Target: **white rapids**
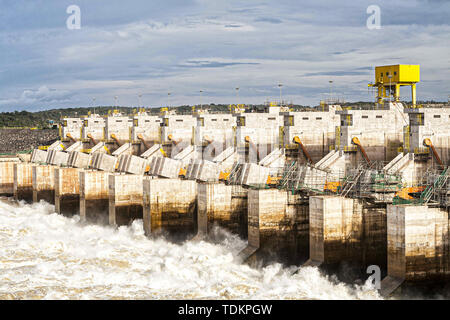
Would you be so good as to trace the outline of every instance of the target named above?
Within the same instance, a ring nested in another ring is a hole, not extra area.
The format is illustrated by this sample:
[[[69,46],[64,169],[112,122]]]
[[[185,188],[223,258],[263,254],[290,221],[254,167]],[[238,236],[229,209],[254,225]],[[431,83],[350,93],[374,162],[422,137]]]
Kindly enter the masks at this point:
[[[236,255],[245,246],[245,242],[232,234],[227,233],[222,242],[216,244],[202,241],[188,241],[181,244],[170,243],[162,238],[148,239],[144,236],[142,220],[136,221],[129,227],[114,228],[102,226],[81,224],[78,216],[67,218],[54,213],[54,206],[43,202],[29,205],[0,200],[0,299],[381,299],[372,285],[368,283],[362,286],[350,286],[320,274],[317,268],[303,267],[294,275],[295,268],[284,268],[279,264],[273,264],[264,268],[256,269],[238,262]]]

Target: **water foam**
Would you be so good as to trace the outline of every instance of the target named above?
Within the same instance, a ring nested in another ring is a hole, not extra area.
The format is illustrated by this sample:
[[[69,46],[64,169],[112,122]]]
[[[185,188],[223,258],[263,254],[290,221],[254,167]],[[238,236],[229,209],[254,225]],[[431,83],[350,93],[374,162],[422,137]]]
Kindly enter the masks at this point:
[[[53,212],[55,207],[43,202],[30,205],[0,201],[0,299],[209,299],[380,299],[376,291],[368,282],[363,286],[349,286],[322,275],[314,267],[303,267],[294,275],[295,268],[284,268],[276,263],[261,269],[255,269],[238,262],[236,255],[245,246],[245,242],[237,237],[222,230],[226,235],[220,243],[214,243],[188,241],[181,244],[169,243],[162,238],[148,239],[143,235],[142,220],[135,221],[130,227],[115,228],[80,223],[79,216],[66,218]]]

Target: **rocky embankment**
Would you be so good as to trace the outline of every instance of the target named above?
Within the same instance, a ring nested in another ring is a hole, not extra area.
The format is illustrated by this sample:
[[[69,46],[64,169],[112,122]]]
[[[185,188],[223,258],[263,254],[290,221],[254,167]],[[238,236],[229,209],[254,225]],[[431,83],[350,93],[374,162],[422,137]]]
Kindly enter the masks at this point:
[[[20,151],[24,151],[31,150],[41,145],[49,145],[58,139],[59,134],[58,130],[52,129],[35,130],[25,129],[0,129],[0,154],[9,153],[15,153]]]

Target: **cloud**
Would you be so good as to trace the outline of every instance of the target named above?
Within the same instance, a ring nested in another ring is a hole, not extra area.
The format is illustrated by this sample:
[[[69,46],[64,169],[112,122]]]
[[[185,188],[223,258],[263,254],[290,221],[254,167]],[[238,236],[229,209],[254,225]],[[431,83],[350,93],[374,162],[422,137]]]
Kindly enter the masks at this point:
[[[257,65],[260,63],[250,62],[224,62],[203,60],[203,61],[188,60],[185,64],[181,64],[180,66],[186,68],[221,68],[229,66],[244,65]]]
[[[279,24],[283,22],[282,20],[275,18],[265,17],[261,17],[256,19],[253,21],[258,22],[265,22],[275,24]]]
[[[70,1],[37,0],[23,5],[11,0],[4,0],[0,6],[0,48],[2,55],[0,62],[0,104],[2,109],[26,106],[35,109],[52,104],[70,107],[90,105],[94,95],[98,104],[110,105],[117,94],[122,105],[134,105],[138,103],[138,94],[143,94],[143,102],[156,107],[167,103],[167,92],[172,91],[171,104],[194,104],[199,102],[198,90],[204,90],[203,102],[228,103],[236,101],[235,87],[240,86],[239,99],[246,103],[261,103],[267,99],[276,99],[279,94],[276,84],[282,82],[286,98],[300,104],[316,105],[329,91],[328,80],[333,80],[334,91],[346,96],[347,101],[372,100],[364,84],[373,81],[373,70],[376,65],[403,63],[421,65],[423,83],[418,84],[418,98],[447,99],[450,62],[448,56],[450,27],[447,20],[450,12],[449,2],[417,0],[408,1],[380,0],[382,30],[370,30],[366,29],[367,7],[373,0],[361,0],[358,4],[325,0],[306,1],[286,0],[274,2],[250,0],[244,2],[235,0],[225,1],[202,0],[194,1],[173,0],[162,2],[143,0],[132,0],[125,5],[123,1],[111,0],[107,5],[99,1],[78,0],[82,15],[81,30],[71,31],[65,28],[66,8]]]
[[[13,106],[18,106],[23,107],[27,105],[32,105],[37,103],[42,104],[51,104],[55,103],[68,102],[73,95],[69,91],[53,89],[46,86],[41,86],[36,90],[26,89],[21,93],[20,97],[13,99],[0,100],[0,105]]]
[[[308,73],[303,74],[302,76],[308,77],[313,76],[341,76],[366,75],[370,73],[371,72],[368,71],[373,69],[371,68],[361,67],[363,68],[358,68],[351,71],[347,70],[331,71],[318,72]]]

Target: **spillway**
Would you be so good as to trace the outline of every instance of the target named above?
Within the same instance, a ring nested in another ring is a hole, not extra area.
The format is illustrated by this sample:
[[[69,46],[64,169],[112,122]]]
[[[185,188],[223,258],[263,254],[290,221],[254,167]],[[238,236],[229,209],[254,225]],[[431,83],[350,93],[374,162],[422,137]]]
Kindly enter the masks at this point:
[[[239,261],[238,254],[247,244],[239,237],[219,228],[214,229],[216,242],[190,241],[176,244],[166,241],[163,236],[149,239],[145,236],[141,220],[136,220],[129,226],[122,226],[118,228],[82,223],[78,214],[70,218],[56,214],[54,206],[43,201],[33,204],[17,203],[3,198],[0,203],[0,299],[380,299],[378,293],[370,283],[352,286],[338,282],[335,278],[322,275],[316,267],[303,267],[296,273],[297,267],[285,268],[276,263],[262,268],[253,268]]]

